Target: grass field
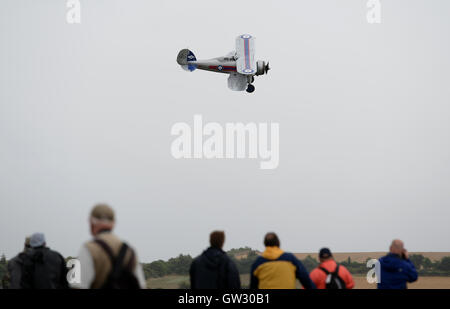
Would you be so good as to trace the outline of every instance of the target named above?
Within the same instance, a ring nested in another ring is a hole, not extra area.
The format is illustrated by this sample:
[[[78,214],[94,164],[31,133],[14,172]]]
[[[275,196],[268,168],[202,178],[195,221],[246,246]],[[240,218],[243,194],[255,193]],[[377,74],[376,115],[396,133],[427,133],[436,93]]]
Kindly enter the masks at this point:
[[[170,275],[171,276],[166,276],[159,278],[151,278],[147,280],[147,286],[148,288],[157,289],[176,289],[180,288],[180,284],[185,283],[189,284],[189,278],[188,276],[184,276]]]
[[[408,288],[413,289],[450,289],[450,277],[419,277],[419,280],[416,282],[408,285]],[[160,278],[153,278],[148,280],[147,284],[149,288],[172,289],[176,289],[180,287],[180,284],[189,282],[189,276],[167,276]],[[360,276],[354,276],[355,284],[355,289],[376,289],[376,284],[369,284],[366,279],[366,277]],[[244,286],[248,286],[249,282],[249,275],[241,275],[241,281]],[[297,287],[300,287],[299,283]]]
[[[417,281],[408,285],[408,289],[450,289],[450,277],[420,277]],[[355,289],[376,289],[376,284],[369,284],[366,279],[366,277],[356,276],[354,277],[355,283]]]

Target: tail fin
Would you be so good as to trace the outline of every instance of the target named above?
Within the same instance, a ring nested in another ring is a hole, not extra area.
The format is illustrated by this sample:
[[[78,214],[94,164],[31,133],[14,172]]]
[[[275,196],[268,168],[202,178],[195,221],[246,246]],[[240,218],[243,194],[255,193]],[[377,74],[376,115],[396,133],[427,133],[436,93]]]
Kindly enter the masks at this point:
[[[182,49],[178,54],[177,58],[177,62],[182,68],[186,70],[193,71],[196,69],[196,65],[188,62],[197,60],[193,52],[188,49]]]

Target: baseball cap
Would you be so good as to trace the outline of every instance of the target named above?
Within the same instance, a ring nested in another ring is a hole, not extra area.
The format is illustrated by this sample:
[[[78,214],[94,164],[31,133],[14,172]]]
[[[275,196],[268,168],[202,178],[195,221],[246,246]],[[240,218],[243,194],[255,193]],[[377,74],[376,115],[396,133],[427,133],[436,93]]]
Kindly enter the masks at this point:
[[[31,235],[30,242],[30,246],[33,248],[39,247],[43,246],[46,242],[45,239],[45,235],[42,233],[35,233]]]
[[[95,219],[108,221],[114,222],[115,218],[114,212],[110,206],[106,204],[98,204],[93,207],[90,217]]]
[[[321,250],[320,248],[319,254],[319,258],[328,258],[332,256],[332,254],[329,248],[322,248]]]

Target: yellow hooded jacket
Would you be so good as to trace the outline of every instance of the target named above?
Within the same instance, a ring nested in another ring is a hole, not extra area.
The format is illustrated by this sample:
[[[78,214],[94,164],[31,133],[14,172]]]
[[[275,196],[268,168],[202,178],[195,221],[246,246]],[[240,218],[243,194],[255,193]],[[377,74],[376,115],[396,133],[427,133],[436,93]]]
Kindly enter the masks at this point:
[[[274,247],[268,246],[261,256],[258,257],[252,266],[251,271],[251,279],[250,288],[255,289],[296,289],[296,278],[298,278],[303,286],[307,289],[316,287],[311,280],[307,271],[303,265],[293,254],[285,252],[278,247]]]

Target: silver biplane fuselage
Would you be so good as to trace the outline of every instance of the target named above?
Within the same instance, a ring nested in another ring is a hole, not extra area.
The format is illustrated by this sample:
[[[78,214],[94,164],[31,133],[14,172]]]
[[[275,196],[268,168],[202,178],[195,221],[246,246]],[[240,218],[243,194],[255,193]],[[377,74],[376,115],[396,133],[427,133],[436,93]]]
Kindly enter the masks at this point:
[[[193,52],[188,49],[184,49],[179,52],[177,59],[177,63],[184,69],[190,71],[197,69],[229,74],[228,83],[228,87],[233,90],[240,91],[246,90],[248,92],[253,92],[255,88],[252,84],[254,81],[254,75],[260,75],[267,74],[270,66],[263,61],[254,61],[254,46],[255,38],[247,34],[236,37],[236,50],[223,57],[219,57],[206,60],[197,60]]]

